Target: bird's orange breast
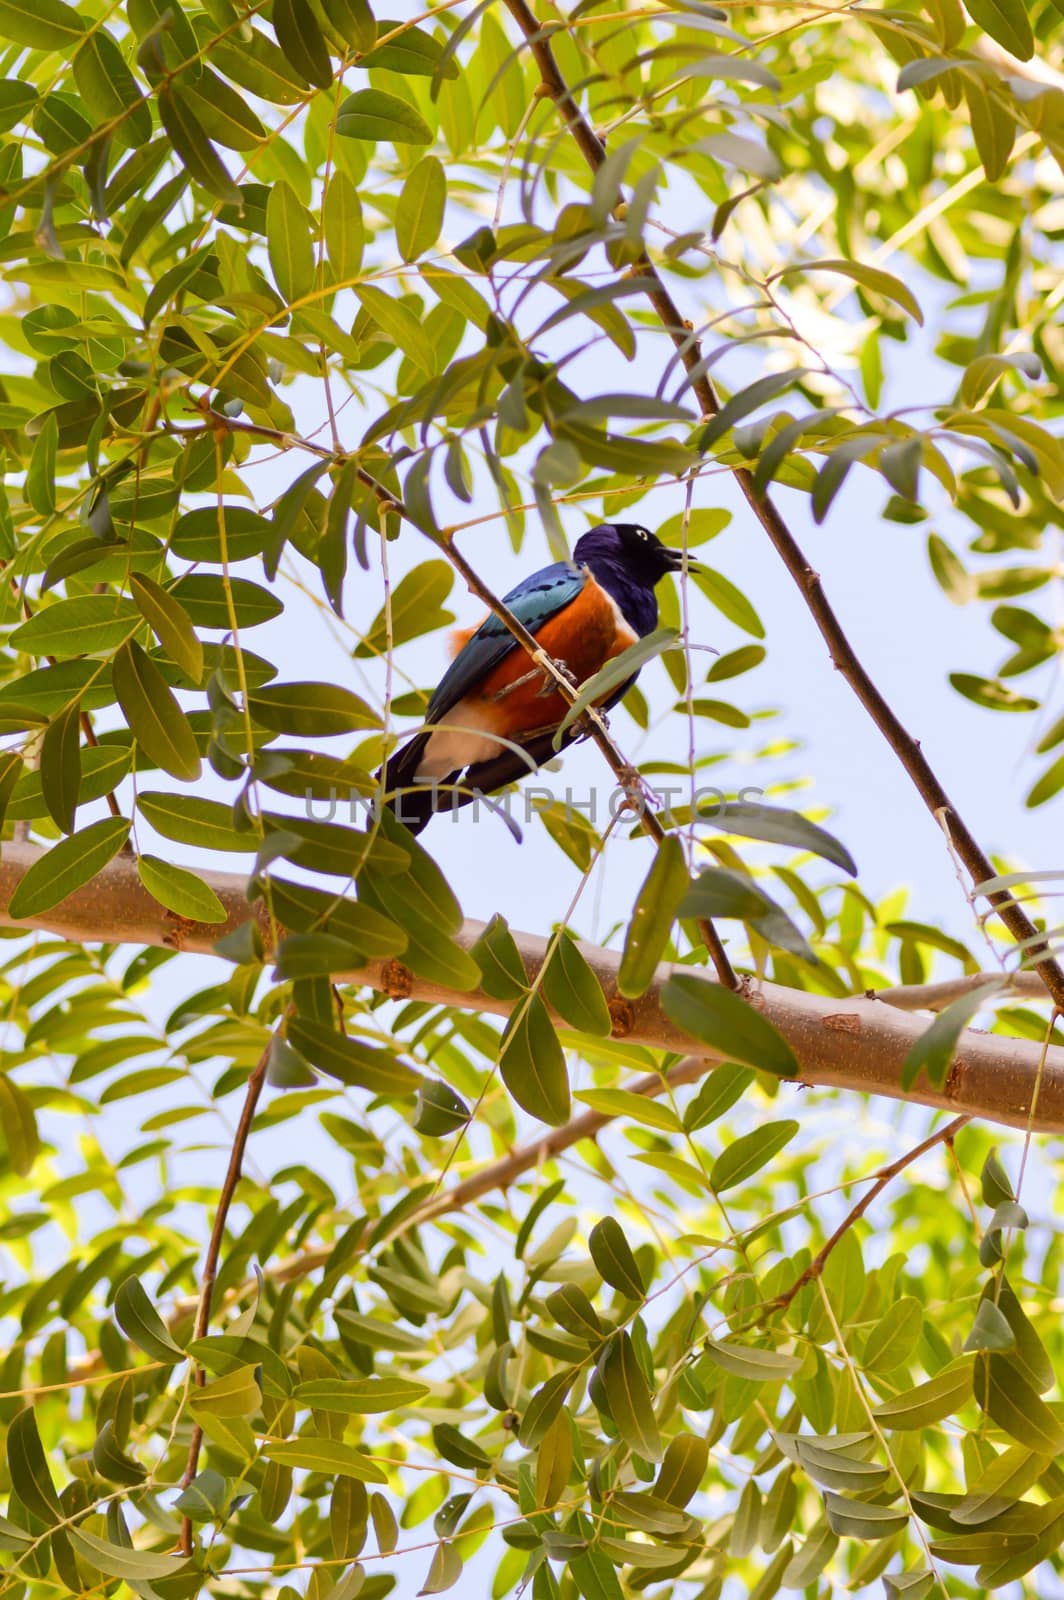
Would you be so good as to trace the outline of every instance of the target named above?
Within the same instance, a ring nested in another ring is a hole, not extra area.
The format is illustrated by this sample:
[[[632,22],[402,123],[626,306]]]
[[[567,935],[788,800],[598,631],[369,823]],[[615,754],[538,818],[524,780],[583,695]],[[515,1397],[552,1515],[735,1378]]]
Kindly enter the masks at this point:
[[[590,575],[578,597],[536,631],[537,642],[554,660],[565,665],[577,683],[585,683],[611,659],[636,642],[637,638],[610,597]],[[477,707],[481,718],[489,718],[494,732],[516,740],[557,727],[567,713],[568,701],[552,687],[543,668],[536,668],[523,648],[514,648],[463,702]]]

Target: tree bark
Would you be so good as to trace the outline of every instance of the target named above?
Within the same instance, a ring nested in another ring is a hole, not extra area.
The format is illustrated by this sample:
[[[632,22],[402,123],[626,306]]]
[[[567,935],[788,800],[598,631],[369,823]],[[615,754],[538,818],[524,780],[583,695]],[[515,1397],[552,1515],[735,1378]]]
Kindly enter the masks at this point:
[[[741,992],[785,1035],[802,1066],[802,1084],[873,1094],[936,1107],[1026,1129],[1064,1133],[1064,1048],[1052,1046],[1047,1051],[1036,1106],[1032,1106],[1041,1053],[1041,1044],[966,1029],[943,1085],[936,1089],[922,1075],[908,1091],[901,1087],[903,1065],[910,1047],[928,1026],[927,1020],[886,1002],[890,994],[835,999],[746,978]],[[134,860],[118,855],[96,878],[58,905],[29,919],[15,921],[7,909],[13,890],[42,851],[17,841],[4,844],[0,870],[0,926],[43,929],[79,943],[130,943],[210,953],[216,940],[255,915],[270,938],[261,903],[249,904],[242,876],[207,870],[198,874],[217,894],[228,915],[226,925],[192,923],[162,908],[140,884]],[[672,969],[662,964],[646,994],[633,1001],[619,996],[616,985],[619,952],[586,944],[580,948],[600,981],[611,1010],[614,1037],[711,1061],[721,1056],[677,1029],[661,1009],[659,994]],[[337,975],[341,981],[365,985],[397,998],[415,998],[483,1013],[508,1016],[513,1002],[496,1000],[479,990],[460,992],[421,978],[399,961],[372,961],[361,969]],[[542,965],[547,942],[537,935],[514,933],[531,979]],[[467,920],[457,937],[464,948],[472,948],[484,924]],[[928,1005],[936,1004],[936,985],[926,985],[920,998]]]

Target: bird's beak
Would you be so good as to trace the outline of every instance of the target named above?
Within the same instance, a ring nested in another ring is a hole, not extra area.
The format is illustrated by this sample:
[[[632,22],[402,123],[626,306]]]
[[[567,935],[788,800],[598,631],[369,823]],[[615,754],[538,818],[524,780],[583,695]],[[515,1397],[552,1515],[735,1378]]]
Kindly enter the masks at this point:
[[[670,571],[678,572],[683,570],[685,565],[684,553],[680,550],[669,549],[668,554]],[[695,560],[688,554],[686,558],[686,567],[689,572],[699,573],[704,570],[700,563]]]

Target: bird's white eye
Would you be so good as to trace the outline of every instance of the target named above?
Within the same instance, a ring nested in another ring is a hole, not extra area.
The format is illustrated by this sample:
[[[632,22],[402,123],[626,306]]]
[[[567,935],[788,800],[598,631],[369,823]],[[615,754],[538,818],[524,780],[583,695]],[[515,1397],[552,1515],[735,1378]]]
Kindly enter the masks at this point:
[[[647,530],[638,526],[636,530],[639,537],[645,540],[649,537]]]

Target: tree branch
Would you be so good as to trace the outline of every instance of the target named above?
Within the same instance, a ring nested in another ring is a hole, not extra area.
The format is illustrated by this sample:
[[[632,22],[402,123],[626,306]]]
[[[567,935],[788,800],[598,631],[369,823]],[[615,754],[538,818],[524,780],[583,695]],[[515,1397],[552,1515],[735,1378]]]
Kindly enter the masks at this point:
[[[742,992],[788,1040],[800,1063],[802,1084],[878,1095],[942,1108],[1026,1129],[1064,1133],[1064,1047],[1049,1048],[1033,1121],[1031,1109],[1041,1050],[1040,1044],[968,1030],[961,1035],[956,1055],[941,1088],[921,1075],[911,1089],[902,1089],[904,1061],[913,1043],[925,1030],[925,1021],[868,996],[837,999],[744,978]],[[0,926],[46,930],[77,942],[131,943],[210,953],[218,939],[254,917],[259,921],[268,952],[273,935],[262,903],[248,904],[244,877],[207,870],[198,874],[216,893],[226,912],[226,924],[202,924],[180,918],[158,904],[141,884],[133,860],[117,855],[97,877],[56,906],[27,919],[13,919],[7,909],[15,887],[43,853],[34,846],[16,841],[5,843],[0,868]],[[611,1010],[614,1038],[712,1061],[722,1057],[681,1031],[663,1012],[658,997],[673,968],[663,963],[647,993],[633,1001],[620,995],[617,988],[618,952],[583,943],[579,948],[597,976]],[[400,961],[375,961],[338,977],[340,981],[369,986],[394,998],[415,998],[486,1014],[508,1015],[513,1005],[479,991],[461,992],[418,976]],[[520,931],[513,935],[532,979],[544,962],[548,941]],[[467,920],[456,937],[464,949],[472,949],[484,924]]]
[[[973,889],[995,876],[993,866],[953,804],[916,740],[906,729],[860,661],[822,589],[821,582],[773,501],[756,487],[750,470],[736,466],[732,471],[746,499],[797,586],[827,647],[832,661],[895,753],[933,817],[942,817],[954,849],[971,878]],[[541,27],[526,0],[504,0],[527,41],[539,69],[544,90],[554,100],[592,172],[598,172],[605,159],[605,149],[580,110],[557,65],[548,38],[558,25]],[[1054,1003],[1064,1011],[1064,972],[1049,953],[1048,942],[1039,943],[1038,930],[1009,894],[999,891],[985,896],[1014,938],[1028,951],[1041,953],[1034,965]],[[689,373],[703,361],[701,346],[645,253],[632,270],[653,280],[646,295]],[[706,417],[716,416],[722,407],[710,379],[703,372],[692,378],[692,387]]]
[[[204,1264],[193,1335],[196,1340],[206,1337],[209,1326],[214,1288],[229,1210],[242,1173],[243,1160],[256,1109],[265,1081],[270,1049],[269,1043],[247,1081],[244,1101],[218,1203]],[[194,1422],[187,1461],[181,1480],[182,1489],[186,1488],[196,1476],[203,1435],[201,1424]],[[192,1520],[187,1515],[182,1518],[179,1547],[183,1554],[192,1555]],[[197,1367],[195,1378],[197,1386],[204,1387],[206,1376],[203,1367]]]
[[[900,1010],[912,1012],[924,1010],[940,1011],[954,1001],[992,983],[1002,983],[1003,977],[1001,973],[987,971],[924,984],[902,985],[889,989],[874,992],[875,998]],[[1045,984],[1035,972],[1019,971],[1004,977],[1003,995],[1011,994],[1037,1000],[1045,998]]]
[[[867,1210],[875,1199],[900,1172],[940,1143],[951,1144],[959,1132],[971,1119],[965,1114],[955,1118],[888,1166],[880,1170],[872,1186],[850,1211],[811,1262],[789,1287],[767,1305],[763,1314],[785,1309],[805,1285],[821,1276],[828,1259],[841,1240]]]

